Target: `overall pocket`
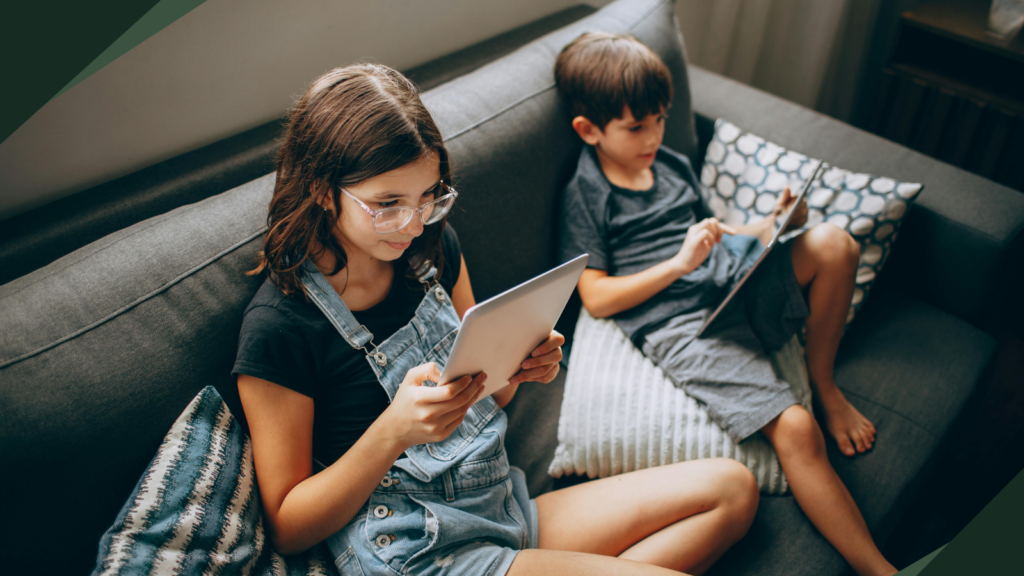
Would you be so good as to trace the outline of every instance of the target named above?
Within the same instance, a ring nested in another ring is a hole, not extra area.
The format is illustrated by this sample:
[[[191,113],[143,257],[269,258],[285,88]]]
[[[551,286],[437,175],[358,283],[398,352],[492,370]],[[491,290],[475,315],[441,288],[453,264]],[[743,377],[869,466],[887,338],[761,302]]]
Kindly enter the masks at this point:
[[[378,558],[394,570],[402,574],[409,561],[429,551],[437,539],[438,527],[437,516],[425,505],[404,494],[385,494],[373,493],[370,498],[365,527],[365,534],[370,548]]]
[[[349,547],[346,551],[335,559],[335,564],[341,576],[365,576],[358,559],[356,556],[353,548]]]

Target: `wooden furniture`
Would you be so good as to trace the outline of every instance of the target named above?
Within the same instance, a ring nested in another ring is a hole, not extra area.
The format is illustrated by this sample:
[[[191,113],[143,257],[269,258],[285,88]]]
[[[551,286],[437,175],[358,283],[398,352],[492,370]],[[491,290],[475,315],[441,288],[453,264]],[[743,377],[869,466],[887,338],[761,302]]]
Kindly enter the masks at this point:
[[[930,0],[901,15],[882,73],[882,78],[867,128],[872,132],[939,159],[1024,192],[1024,33],[1003,41],[987,31],[989,0]]]

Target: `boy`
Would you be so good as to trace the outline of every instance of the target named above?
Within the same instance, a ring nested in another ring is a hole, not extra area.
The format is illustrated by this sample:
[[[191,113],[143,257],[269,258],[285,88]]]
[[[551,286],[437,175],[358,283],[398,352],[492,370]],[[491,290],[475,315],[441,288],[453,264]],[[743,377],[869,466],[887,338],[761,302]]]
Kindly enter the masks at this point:
[[[833,365],[851,301],[859,255],[857,244],[845,231],[828,224],[818,225],[775,249],[700,340],[693,337],[700,326],[757,257],[772,236],[775,217],[789,209],[794,197],[785,189],[772,216],[756,224],[730,227],[715,220],[699,198],[698,182],[686,157],[661,146],[667,109],[672,99],[671,73],[657,55],[631,36],[588,32],[565,47],[555,63],[557,90],[571,109],[573,127],[585,143],[576,172],[565,190],[559,248],[563,260],[588,251],[591,258],[578,286],[584,306],[594,317],[612,317],[642,351],[661,367],[670,380],[706,405],[710,414],[737,443],[760,429],[775,447],[795,498],[814,525],[860,575],[891,575],[897,571],[879,552],[855,503],[827,459],[823,435],[814,418],[776,376],[764,351],[779,348],[806,324],[808,373],[828,429],[847,457],[871,448],[876,431],[871,423],[849,404],[833,381]],[[806,205],[801,205],[789,226],[796,229],[806,222]]]

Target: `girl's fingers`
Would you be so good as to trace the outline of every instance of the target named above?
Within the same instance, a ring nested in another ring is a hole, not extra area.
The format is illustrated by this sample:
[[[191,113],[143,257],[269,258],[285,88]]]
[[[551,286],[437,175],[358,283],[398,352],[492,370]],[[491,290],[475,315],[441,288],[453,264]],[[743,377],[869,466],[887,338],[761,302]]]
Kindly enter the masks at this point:
[[[559,347],[543,356],[528,359],[521,364],[522,369],[528,369],[544,365],[548,365],[559,362],[562,358],[562,353]]]
[[[413,385],[420,386],[426,381],[439,382],[440,378],[440,371],[435,363],[432,362],[420,365],[413,368],[408,371],[404,380]]]
[[[733,235],[737,234],[737,230],[730,226],[724,225],[726,224],[721,224],[720,226],[722,231],[731,235]]]
[[[444,413],[455,411],[468,407],[477,395],[482,389],[487,377],[485,373],[481,373],[472,379],[472,383],[464,388],[461,392],[449,401],[439,403],[435,406]]]
[[[536,376],[532,376],[528,379],[533,382],[540,382],[543,384],[547,384],[554,380],[557,375],[560,368],[559,364],[553,364],[546,366],[542,366],[539,368],[534,368],[539,372]]]
[[[448,402],[457,397],[467,389],[473,380],[471,376],[467,375],[440,386],[423,388],[420,393],[423,401],[430,403],[439,403]]]
[[[561,365],[555,364],[548,372],[544,377],[542,381],[546,384],[551,382],[558,374],[558,371],[562,369]]]
[[[445,424],[442,433],[442,439],[447,438],[464,420],[466,412],[461,412],[453,415]]]
[[[556,331],[552,330],[552,331],[547,340],[539,346],[532,352],[531,356],[535,357],[543,355],[561,346],[565,341],[565,337]]]
[[[538,381],[538,378],[542,377],[550,370],[550,366],[540,366],[542,367],[533,368],[528,370],[524,370],[516,374],[510,381],[510,385],[517,384],[528,381]]]

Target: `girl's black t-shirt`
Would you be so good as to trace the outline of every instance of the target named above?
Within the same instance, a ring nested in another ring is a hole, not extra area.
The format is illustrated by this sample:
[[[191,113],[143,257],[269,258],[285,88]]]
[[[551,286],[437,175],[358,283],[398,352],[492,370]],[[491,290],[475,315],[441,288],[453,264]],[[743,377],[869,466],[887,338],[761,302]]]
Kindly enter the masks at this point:
[[[314,399],[313,458],[324,466],[329,466],[347,451],[389,405],[389,398],[373,372],[363,351],[349,346],[316,305],[301,296],[287,297],[268,279],[262,285],[244,312],[237,357],[231,374],[244,374],[263,379],[299,392]],[[395,275],[391,290],[384,300],[369,309],[352,313],[372,334],[374,343],[381,343],[410,321],[425,293],[422,283],[406,278],[406,259],[395,261]],[[457,235],[450,225],[446,225],[442,238],[444,265],[438,282],[450,295],[460,273],[461,252]]]

